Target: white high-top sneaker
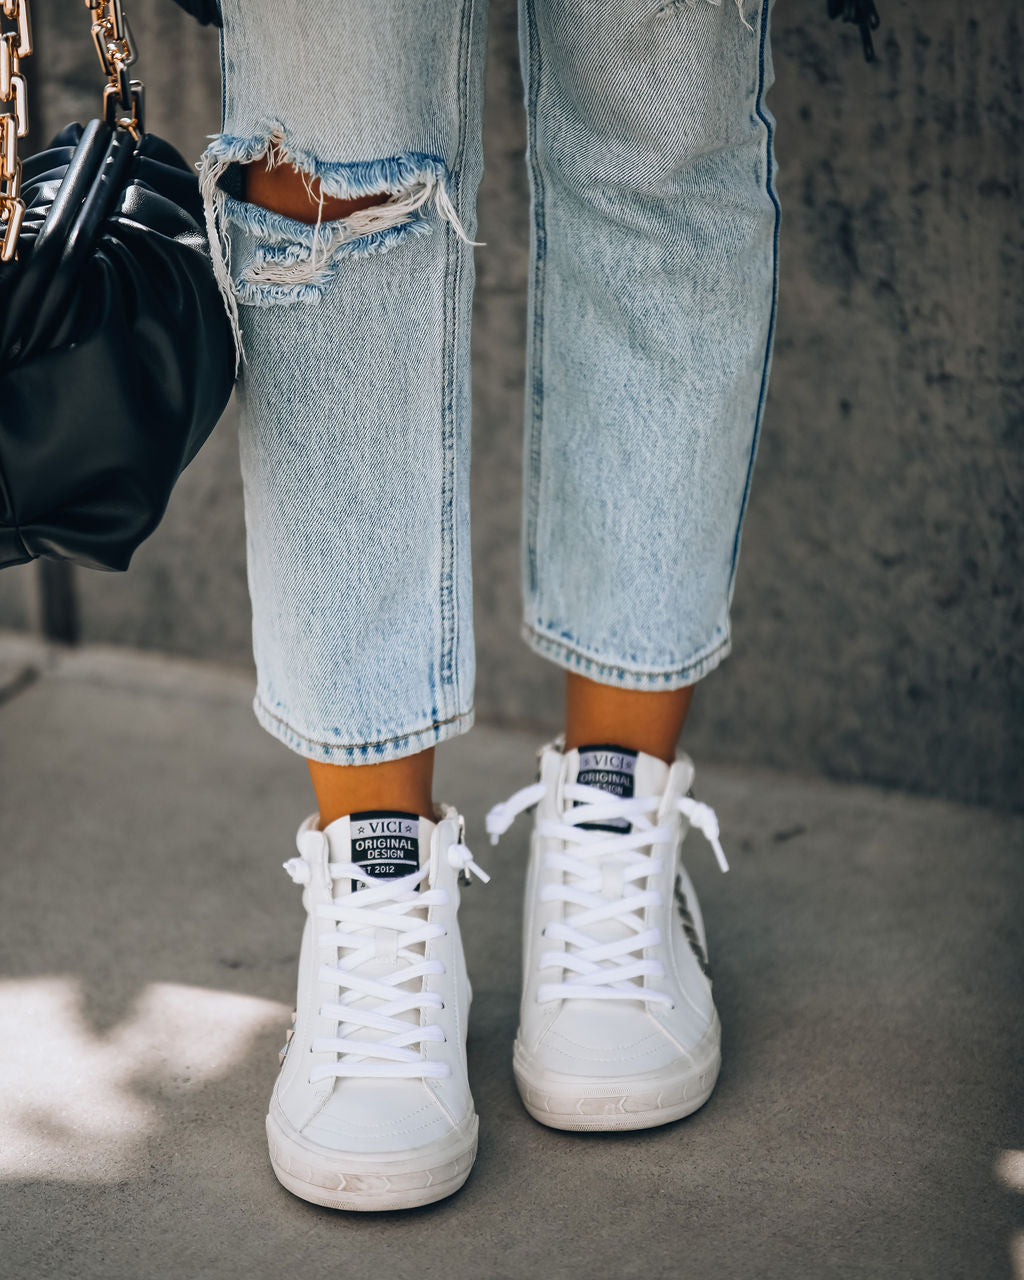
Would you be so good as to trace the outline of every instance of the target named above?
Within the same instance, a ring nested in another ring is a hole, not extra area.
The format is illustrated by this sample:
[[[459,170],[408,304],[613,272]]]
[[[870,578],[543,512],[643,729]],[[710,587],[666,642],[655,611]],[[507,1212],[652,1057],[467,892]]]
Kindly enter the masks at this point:
[[[547,1125],[566,1130],[632,1130],[660,1125],[690,1114],[708,1100],[720,1067],[720,1026],[711,991],[704,926],[692,883],[680,858],[681,845],[689,826],[697,827],[712,845],[722,870],[727,870],[714,812],[689,794],[695,771],[690,758],[681,753],[671,767],[658,758],[603,743],[565,752],[559,739],[540,750],[539,781],[491,809],[486,824],[493,843],[521,811],[537,804],[526,889],[524,928],[524,985],[513,1067],[521,1097],[532,1117]]]
[[[424,1205],[450,1195],[464,1183],[475,1159],[478,1122],[468,1084],[465,1042],[471,994],[457,919],[460,877],[473,872],[487,881],[463,843],[463,820],[451,806],[442,806],[439,822],[397,811],[368,811],[344,817],[319,831],[316,814],[303,823],[296,838],[300,856],[283,864],[293,880],[302,885],[307,916],[299,964],[297,1005],[267,1117],[270,1156],[277,1179],[292,1193],[316,1204],[346,1210],[391,1210]]]

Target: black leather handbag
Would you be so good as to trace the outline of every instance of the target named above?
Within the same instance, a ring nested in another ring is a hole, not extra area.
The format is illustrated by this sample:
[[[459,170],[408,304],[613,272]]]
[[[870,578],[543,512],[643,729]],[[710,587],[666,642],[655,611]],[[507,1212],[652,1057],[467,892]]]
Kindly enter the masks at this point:
[[[213,273],[197,176],[174,147],[142,130],[142,85],[126,76],[133,55],[119,0],[90,0],[94,39],[108,77],[104,118],[67,126],[44,151],[19,164],[13,136],[24,132],[24,81],[17,64],[32,48],[25,0],[9,0],[17,29],[0,36],[0,98],[14,102],[14,113],[0,118],[0,364],[0,568],[43,556],[108,570],[126,570],[135,548],[158,526],[176,479],[212,430],[229,398],[237,364],[231,328]]]

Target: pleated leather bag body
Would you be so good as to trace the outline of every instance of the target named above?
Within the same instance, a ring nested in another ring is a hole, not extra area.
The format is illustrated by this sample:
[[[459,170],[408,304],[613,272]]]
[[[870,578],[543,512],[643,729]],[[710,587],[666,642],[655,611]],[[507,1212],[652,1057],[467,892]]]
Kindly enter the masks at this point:
[[[213,273],[196,175],[173,146],[140,130],[141,86],[123,75],[131,54],[117,62],[107,95],[107,118],[64,128],[47,150],[25,161],[18,182],[21,209],[6,214],[7,231],[16,230],[15,256],[0,262],[0,568],[43,556],[110,570],[125,570],[135,549],[158,525],[177,477],[194,456],[223,412],[235,377],[235,351],[229,322]],[[108,54],[127,44],[118,0],[95,0],[93,36]]]

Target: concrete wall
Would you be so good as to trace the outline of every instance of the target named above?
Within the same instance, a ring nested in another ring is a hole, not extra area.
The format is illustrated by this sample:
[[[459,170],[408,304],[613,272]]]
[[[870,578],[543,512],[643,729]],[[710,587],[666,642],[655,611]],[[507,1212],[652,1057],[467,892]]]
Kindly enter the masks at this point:
[[[996,0],[979,20],[953,0],[883,0],[878,65],[863,64],[856,35],[826,22],[823,3],[778,6],[775,27],[777,144],[784,215],[782,297],[774,375],[736,594],[734,655],[698,695],[688,737],[694,754],[885,783],[998,804],[1023,804],[1021,615],[1022,367],[1021,99],[1016,87],[1022,49],[1016,5]],[[556,728],[562,679],[517,641],[519,459],[527,236],[527,198],[513,0],[493,0],[486,149],[475,335],[475,541],[480,716]],[[74,574],[81,638],[247,661],[248,621],[233,420],[230,414],[177,490],[165,523],[124,577]],[[193,25],[167,0],[134,0],[131,11],[150,97],[150,124],[195,157],[219,119],[216,36]],[[62,0],[37,11],[49,128],[94,108],[92,57],[78,0]],[[30,569],[0,575],[0,624],[38,626],[37,583]]]

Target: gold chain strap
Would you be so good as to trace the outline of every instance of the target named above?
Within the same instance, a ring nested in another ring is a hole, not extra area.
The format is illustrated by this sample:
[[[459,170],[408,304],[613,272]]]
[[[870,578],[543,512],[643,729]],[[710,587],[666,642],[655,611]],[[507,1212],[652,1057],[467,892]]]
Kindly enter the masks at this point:
[[[0,239],[0,261],[9,261],[15,256],[18,236],[25,210],[25,204],[21,197],[21,161],[17,152],[17,139],[25,136],[28,130],[27,85],[20,68],[21,60],[33,52],[27,0],[2,0],[2,18],[0,22],[0,100],[9,105],[0,117]]]
[[[11,261],[16,255],[17,241],[26,207],[21,195],[22,164],[18,155],[17,140],[28,132],[27,84],[21,69],[21,60],[33,52],[28,0],[0,0],[0,102],[6,105],[0,117],[0,261]],[[143,84],[129,78],[128,71],[136,56],[120,0],[84,0],[92,20],[92,36],[107,82],[103,93],[104,119],[115,127],[125,129],[138,139],[143,131]]]
[[[108,80],[104,90],[104,117],[108,123],[127,130],[138,140],[143,131],[143,86],[141,81],[129,79],[128,69],[136,59],[130,31],[123,12],[121,0],[84,0],[92,19],[92,36],[101,65]]]

